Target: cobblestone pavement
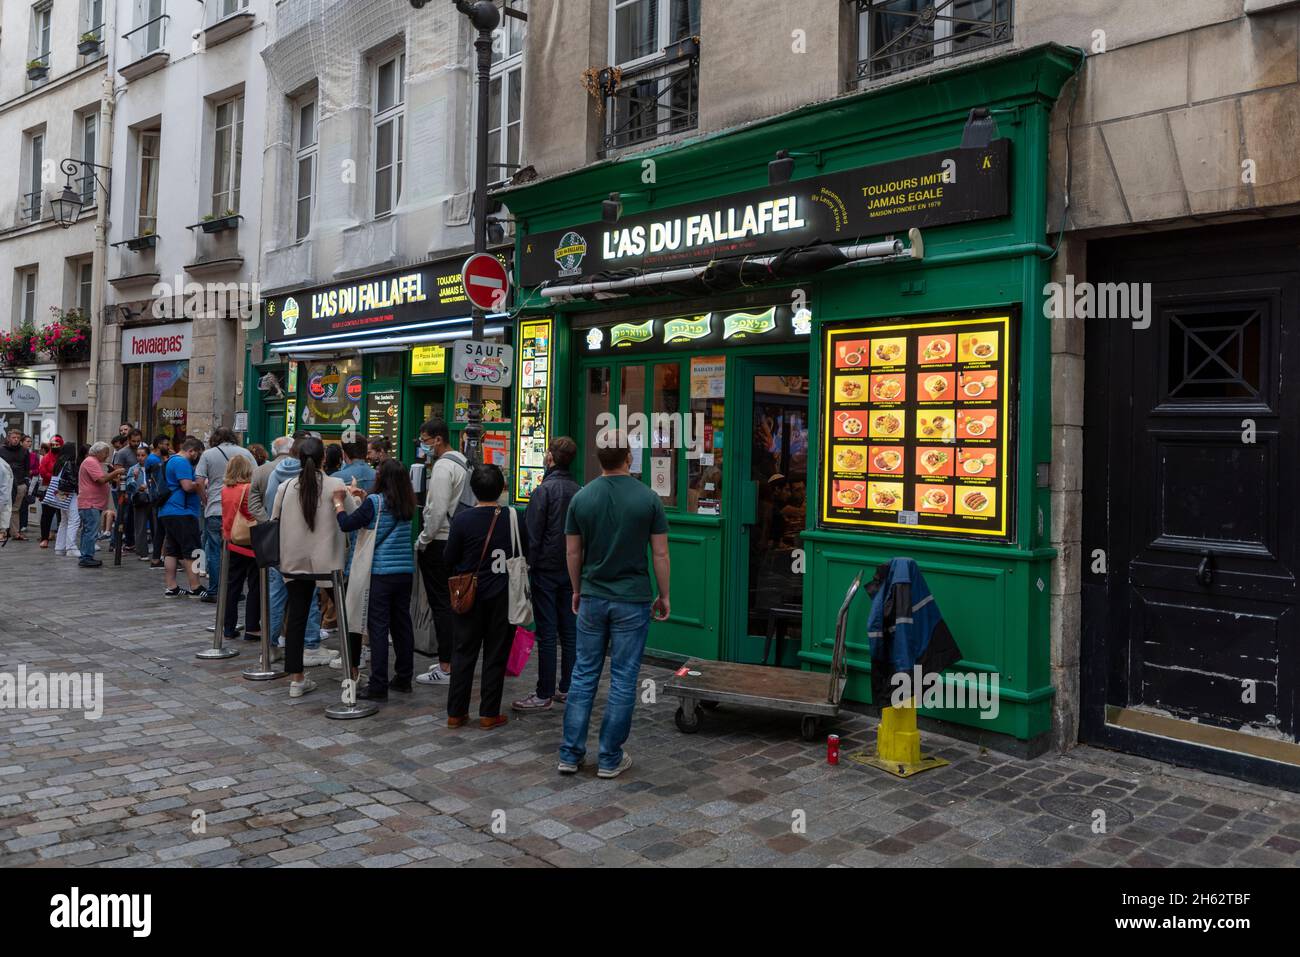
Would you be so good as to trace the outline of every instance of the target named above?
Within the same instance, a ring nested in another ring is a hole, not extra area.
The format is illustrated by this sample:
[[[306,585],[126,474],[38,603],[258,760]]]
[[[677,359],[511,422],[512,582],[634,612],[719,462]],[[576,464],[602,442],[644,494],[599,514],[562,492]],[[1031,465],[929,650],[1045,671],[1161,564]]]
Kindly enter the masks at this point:
[[[1296,865],[1300,860],[1300,800],[1294,795],[1084,747],[1065,754],[1021,761],[931,734],[926,747],[953,764],[906,780],[825,761],[825,744],[804,744],[790,718],[725,709],[709,713],[703,731],[688,738],[673,727],[674,698],[638,705],[628,749],[636,765],[616,781],[599,781],[590,769],[571,779],[555,773],[561,711],[521,717],[494,731],[444,728],[444,690],[418,687],[412,696],[397,696],[374,718],[351,722],[328,721],[322,711],[337,695],[337,672],[315,669],[322,690],[291,703],[285,681],[253,683],[239,675],[255,658],[255,644],[239,642],[241,656],[224,661],[197,661],[215,606],[162,597],[162,575],[127,555],[122,566],[85,571],[30,542],[0,550],[0,671],[103,672],[106,701],[100,721],[69,711],[0,710],[0,865],[245,866],[867,865]],[[849,714],[837,725],[847,751],[867,743],[875,721]],[[532,670],[507,682],[507,700],[528,693]],[[1106,810],[1106,833],[1092,833],[1094,810]],[[662,678],[668,671],[647,664],[642,677]]]

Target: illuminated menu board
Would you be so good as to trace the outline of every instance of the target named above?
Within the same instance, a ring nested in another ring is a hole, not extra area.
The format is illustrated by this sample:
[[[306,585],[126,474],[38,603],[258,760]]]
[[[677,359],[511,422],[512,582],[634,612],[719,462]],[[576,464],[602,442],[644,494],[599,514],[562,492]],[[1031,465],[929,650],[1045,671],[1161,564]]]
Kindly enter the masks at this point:
[[[1010,316],[1001,316],[901,324],[828,327],[825,331],[822,522],[826,526],[885,527],[897,530],[1009,539],[1010,535],[1011,398],[1015,391]]]
[[[519,341],[515,418],[517,439],[518,463],[515,473],[515,501],[526,502],[545,475],[545,456],[548,449],[552,366],[554,351],[551,319],[521,321]]]

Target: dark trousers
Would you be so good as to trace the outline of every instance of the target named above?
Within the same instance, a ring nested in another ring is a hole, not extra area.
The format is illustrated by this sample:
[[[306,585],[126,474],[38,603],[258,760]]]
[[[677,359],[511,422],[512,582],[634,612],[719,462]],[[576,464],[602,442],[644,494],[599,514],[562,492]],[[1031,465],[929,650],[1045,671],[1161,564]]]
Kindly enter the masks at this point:
[[[568,692],[576,655],[576,616],[572,609],[572,586],[567,574],[536,573],[531,576],[531,590],[538,651],[538,682],[535,694],[540,698],[550,699],[557,690],[564,694]],[[556,670],[557,644],[560,652],[560,668],[558,688]]]
[[[158,505],[151,505],[149,509],[152,537],[152,562],[162,562],[162,551],[165,538],[161,519],[158,514]]]
[[[153,506],[133,504],[131,514],[133,526],[134,546],[137,555],[141,557],[148,557],[150,553],[149,544],[149,528],[155,524],[152,514]]]
[[[287,597],[285,624],[285,671],[290,674],[303,673],[304,641],[309,613],[317,583],[310,579],[298,579],[285,577]]]
[[[372,575],[367,606],[367,628],[371,653],[371,671],[368,686],[377,693],[388,689],[388,640],[391,633],[395,657],[394,668],[394,680],[410,685],[414,672],[414,636],[410,613],[410,607],[413,578],[411,574]],[[351,665],[358,668],[362,646],[359,635],[350,635]]]
[[[503,692],[506,665],[513,639],[515,627],[508,622],[508,594],[504,591],[489,600],[477,595],[474,606],[467,615],[453,614],[454,642],[450,687],[448,693],[448,716],[461,717],[468,714],[472,689],[474,668],[481,649],[483,658],[479,713],[481,717],[494,717],[499,714]]]
[[[440,664],[450,663],[453,658],[454,629],[448,584],[448,578],[451,573],[442,558],[445,541],[432,540],[418,556],[419,570],[428,598],[434,623]]]
[[[247,601],[245,607],[245,628],[260,635],[260,582],[255,559],[229,550],[227,569],[228,579],[224,584],[226,591],[226,602],[224,614],[224,637],[233,639],[237,630],[239,604],[247,581]]]
[[[52,537],[53,524],[56,518],[61,516],[60,510],[46,504],[42,504],[40,524],[41,536],[41,540],[48,540]]]

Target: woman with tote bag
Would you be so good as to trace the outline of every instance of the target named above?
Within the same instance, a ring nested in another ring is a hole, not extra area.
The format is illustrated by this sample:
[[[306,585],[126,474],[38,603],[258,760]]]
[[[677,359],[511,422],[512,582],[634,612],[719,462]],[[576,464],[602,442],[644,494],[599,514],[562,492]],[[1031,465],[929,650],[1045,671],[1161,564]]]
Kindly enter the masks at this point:
[[[351,628],[359,633],[364,625],[370,639],[370,676],[367,685],[357,690],[357,700],[387,701],[389,689],[410,694],[414,669],[414,637],[410,613],[412,584],[415,568],[412,549],[411,522],[417,507],[413,489],[406,468],[396,459],[388,459],[380,464],[371,494],[355,486],[333,492],[337,524],[344,533],[358,531],[345,602],[346,616]],[[352,678],[359,678],[361,641],[350,641]],[[390,632],[395,655],[393,682],[388,680],[388,648]],[[343,510],[350,492],[360,503],[350,516]]]
[[[316,690],[317,684],[305,676],[303,663],[306,626],[313,596],[317,588],[332,588],[333,573],[344,568],[347,537],[338,527],[334,514],[334,493],[347,489],[341,481],[326,476],[323,471],[324,445],[319,438],[310,437],[301,441],[298,454],[301,470],[277,489],[271,517],[278,525],[279,568],[288,592],[286,612],[285,670],[290,674],[289,697],[297,698]],[[343,509],[350,513],[356,508],[352,496],[344,496]]]
[[[459,728],[467,722],[475,666],[481,648],[483,660],[480,694],[480,726],[487,730],[507,723],[507,717],[500,710],[507,661],[516,627],[510,623],[509,571],[496,571],[498,554],[504,558],[513,555],[512,525],[497,502],[504,488],[504,477],[496,465],[478,465],[468,480],[478,506],[461,511],[452,519],[443,559],[453,573],[449,581],[453,611],[453,657],[448,702],[448,728]],[[528,546],[525,528],[518,527],[518,550],[526,559]]]

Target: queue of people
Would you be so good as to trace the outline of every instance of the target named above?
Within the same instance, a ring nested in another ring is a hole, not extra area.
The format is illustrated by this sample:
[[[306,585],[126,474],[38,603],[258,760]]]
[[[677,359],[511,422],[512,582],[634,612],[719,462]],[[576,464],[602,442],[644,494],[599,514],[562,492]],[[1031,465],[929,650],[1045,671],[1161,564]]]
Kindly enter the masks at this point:
[[[537,679],[530,694],[511,703],[511,710],[524,715],[565,706],[558,772],[572,775],[585,763],[590,719],[606,657],[610,659],[610,689],[599,734],[598,777],[616,777],[632,764],[624,746],[629,734],[649,622],[670,615],[667,519],[660,498],[630,473],[631,449],[619,433],[597,450],[602,475],[581,487],[570,470],[578,449],[572,438],[556,438],[546,454],[546,475],[521,516],[506,501],[504,474],[493,464],[472,465],[452,445],[447,424],[433,419],[420,428],[426,496],[421,510],[408,471],[384,438],[355,438],[329,446],[315,433],[278,437],[268,452],[257,445],[244,449],[230,430],[216,429],[205,444],[191,435],[173,451],[166,435],[146,446],[138,429],[125,428],[114,443],[96,442],[81,461],[58,437],[38,456],[19,456],[24,437],[10,433],[0,457],[0,505],[16,502],[19,475],[42,482],[41,546],[54,537],[56,554],[76,555],[82,567],[101,567],[94,550],[105,527],[117,529],[140,559],[164,570],[165,596],[213,601],[224,588],[223,637],[262,640],[260,578],[252,531],[259,523],[278,522],[279,562],[267,569],[270,644],[290,677],[289,696],[297,700],[318,688],[308,671],[326,665],[348,669],[359,700],[382,702],[422,685],[447,687],[446,726],[459,729],[468,723],[476,669],[479,673],[479,727],[492,730],[509,722],[502,708],[506,668],[518,625],[531,620],[536,633]],[[434,630],[436,659],[423,674],[415,674],[412,598],[427,600]],[[351,659],[346,662],[325,647],[345,622]],[[1,512],[7,539],[23,540],[16,519]],[[334,594],[338,574],[346,582],[343,596]]]

